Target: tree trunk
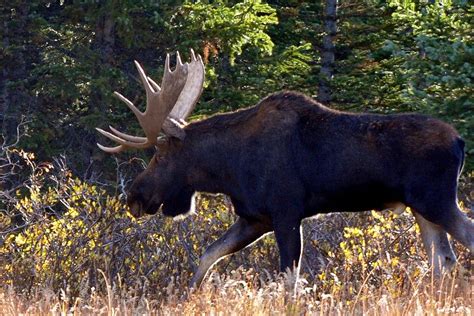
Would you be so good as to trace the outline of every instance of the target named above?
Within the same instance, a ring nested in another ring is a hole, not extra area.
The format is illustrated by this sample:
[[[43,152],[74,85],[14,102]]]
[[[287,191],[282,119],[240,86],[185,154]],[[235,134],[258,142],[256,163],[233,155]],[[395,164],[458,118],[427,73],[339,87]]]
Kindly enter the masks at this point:
[[[112,68],[114,64],[114,52],[116,36],[114,19],[111,4],[114,2],[108,2],[97,6],[101,13],[96,22],[94,39],[92,45],[92,50],[99,54],[100,58],[100,66],[97,67],[93,75],[94,78],[100,78],[104,76],[103,70]],[[82,172],[84,178],[88,178],[92,177],[98,172],[94,163],[94,154],[97,150],[96,144],[97,140],[97,134],[93,128],[89,130],[81,130],[82,135],[80,137],[87,140],[82,143],[79,149],[81,153],[81,161],[76,163]],[[107,107],[107,102],[104,98],[104,91],[97,89],[93,89],[89,98],[89,105],[87,115],[95,113],[106,113]]]
[[[2,69],[0,73],[0,124],[1,129],[0,134],[3,137],[0,140],[0,145],[6,137],[6,125],[5,123],[6,119],[6,115],[9,108],[9,92],[7,88],[8,78],[9,80],[9,74],[8,70],[6,66],[2,65]],[[9,29],[8,20],[4,19],[2,23],[3,30],[2,39],[2,45],[5,51],[9,48],[10,44],[9,35]],[[4,11],[1,17],[5,18]],[[1,56],[3,60],[6,56]]]
[[[321,66],[319,82],[318,101],[324,104],[329,104],[332,99],[331,86],[330,84],[334,73],[335,51],[334,41],[337,31],[337,8],[338,0],[326,0],[325,4],[324,21],[324,27],[325,35],[323,39],[321,62]]]
[[[32,98],[26,85],[26,80],[29,75],[29,70],[27,67],[27,60],[32,58],[34,53],[29,44],[29,39],[30,35],[28,29],[29,6],[26,2],[16,7],[7,7],[2,9],[0,16],[4,19],[1,23],[3,29],[0,33],[2,36],[2,45],[4,49],[5,55],[2,55],[0,78],[0,133],[3,137],[0,138],[0,143],[3,141],[9,145],[17,139],[17,129],[24,116],[28,114],[32,105]]]

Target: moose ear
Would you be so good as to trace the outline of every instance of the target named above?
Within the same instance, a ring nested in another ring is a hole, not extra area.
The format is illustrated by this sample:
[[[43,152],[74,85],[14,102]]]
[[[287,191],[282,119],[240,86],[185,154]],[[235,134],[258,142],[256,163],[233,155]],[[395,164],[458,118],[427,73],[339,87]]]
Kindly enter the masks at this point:
[[[159,162],[162,160],[163,160],[163,156],[158,150],[153,157],[153,158],[157,164]]]
[[[155,147],[155,153],[154,157],[157,161],[162,159],[165,156],[169,146],[169,137],[167,136],[161,136],[157,138],[157,141]]]
[[[185,125],[169,117],[163,122],[162,128],[166,135],[174,137],[180,140],[184,140],[184,139],[186,135],[184,129]]]

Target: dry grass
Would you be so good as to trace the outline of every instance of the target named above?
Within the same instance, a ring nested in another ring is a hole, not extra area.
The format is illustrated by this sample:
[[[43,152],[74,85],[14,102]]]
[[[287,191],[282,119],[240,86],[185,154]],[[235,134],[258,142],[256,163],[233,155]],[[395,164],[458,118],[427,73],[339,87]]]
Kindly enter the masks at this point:
[[[57,294],[47,289],[38,289],[31,296],[27,297],[17,293],[11,289],[7,289],[0,293],[0,309],[3,315],[162,315],[346,315],[448,315],[473,315],[474,285],[472,275],[466,272],[462,276],[457,270],[451,276],[445,275],[441,279],[433,277],[429,270],[407,284],[393,288],[384,286],[377,288],[370,286],[370,282],[364,282],[357,293],[350,294],[343,288],[333,288],[331,293],[322,293],[317,287],[301,279],[297,297],[291,300],[286,300],[282,277],[274,277],[266,273],[260,273],[239,269],[226,276],[222,276],[216,273],[211,275],[201,289],[195,292],[189,293],[185,286],[179,286],[171,282],[167,288],[157,289],[165,294],[162,300],[153,299],[153,295],[144,293],[137,297],[132,290],[128,292],[119,285],[108,285],[104,292],[99,293],[92,289],[87,299],[71,298],[65,290]]]

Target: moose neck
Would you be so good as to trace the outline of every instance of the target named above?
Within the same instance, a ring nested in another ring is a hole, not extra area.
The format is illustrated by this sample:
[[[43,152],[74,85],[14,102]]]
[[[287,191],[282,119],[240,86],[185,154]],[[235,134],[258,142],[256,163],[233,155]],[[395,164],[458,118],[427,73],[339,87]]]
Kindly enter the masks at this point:
[[[239,195],[238,175],[237,170],[239,155],[239,142],[235,134],[228,128],[224,128],[218,124],[213,124],[216,118],[212,118],[199,122],[191,124],[186,130],[187,135],[185,141],[185,146],[187,149],[187,160],[186,164],[189,168],[187,173],[188,183],[196,191],[200,191],[214,193],[223,193],[232,196]]]
[[[233,171],[229,165],[228,156],[224,149],[220,146],[225,146],[224,142],[221,142],[220,139],[208,139],[210,138],[193,143],[194,153],[190,162],[191,166],[188,176],[188,180],[191,186],[197,191],[216,193],[232,194],[235,186]]]

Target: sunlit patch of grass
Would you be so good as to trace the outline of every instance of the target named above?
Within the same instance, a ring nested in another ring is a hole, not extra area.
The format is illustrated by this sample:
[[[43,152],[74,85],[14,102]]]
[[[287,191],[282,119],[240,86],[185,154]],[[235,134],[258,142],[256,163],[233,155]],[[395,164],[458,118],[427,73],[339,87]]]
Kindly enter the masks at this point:
[[[8,289],[0,293],[0,308],[5,315],[17,315],[21,314],[36,315],[50,314],[55,315],[96,314],[119,315],[156,314],[165,315],[192,314],[221,315],[281,315],[351,314],[378,315],[424,315],[429,314],[472,315],[472,281],[454,272],[451,276],[445,275],[438,280],[429,273],[413,280],[409,292],[403,287],[398,287],[399,293],[391,287],[382,286],[374,288],[365,283],[355,295],[338,288],[329,288],[330,292],[321,292],[317,284],[311,284],[304,280],[300,281],[296,299],[286,299],[284,284],[281,276],[257,273],[252,270],[237,269],[226,275],[212,274],[200,290],[191,292],[172,283],[162,290],[166,293],[160,301],[151,294],[143,294],[136,297],[132,292],[126,293],[116,285],[108,285],[105,292],[99,293],[92,289],[87,298],[72,298],[64,291],[55,294],[47,289],[37,289],[31,296],[27,297]],[[348,278],[340,274],[339,279]]]

